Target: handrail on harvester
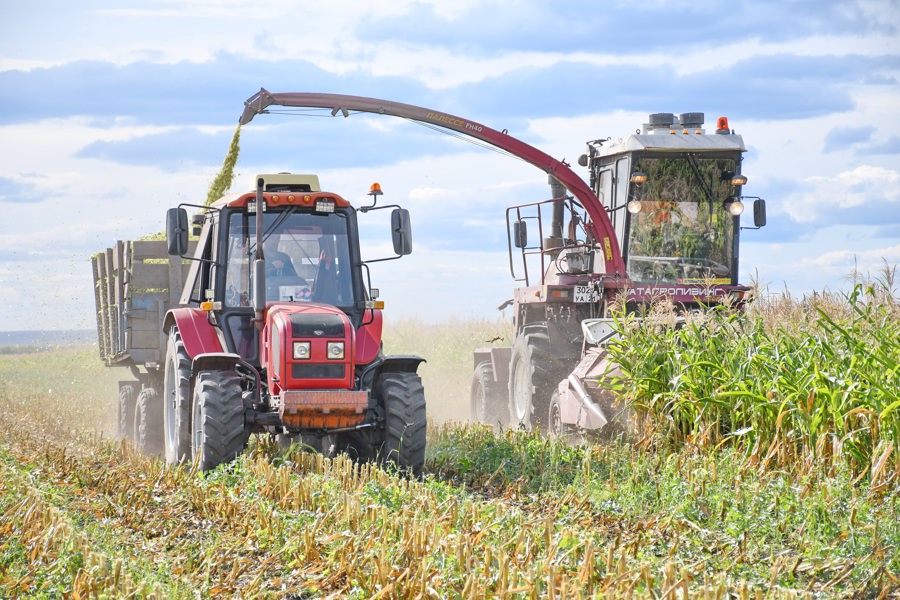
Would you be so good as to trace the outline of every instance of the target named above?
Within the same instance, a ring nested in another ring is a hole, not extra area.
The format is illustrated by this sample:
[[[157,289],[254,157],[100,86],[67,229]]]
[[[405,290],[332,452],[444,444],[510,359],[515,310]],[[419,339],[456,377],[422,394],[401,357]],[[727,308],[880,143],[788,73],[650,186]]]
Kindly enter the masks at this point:
[[[553,176],[574,195],[591,217],[586,225],[588,231],[603,248],[607,276],[616,278],[623,277],[625,273],[624,261],[610,220],[603,205],[587,184],[563,162],[557,160],[534,147],[505,133],[466,119],[422,107],[378,99],[347,95],[315,93],[271,93],[263,88],[245,102],[245,108],[240,119],[242,125],[249,123],[255,115],[266,112],[267,107],[274,105],[303,108],[329,108],[334,116],[340,113],[347,117],[349,110],[400,117],[452,130],[490,144],[524,160]]]

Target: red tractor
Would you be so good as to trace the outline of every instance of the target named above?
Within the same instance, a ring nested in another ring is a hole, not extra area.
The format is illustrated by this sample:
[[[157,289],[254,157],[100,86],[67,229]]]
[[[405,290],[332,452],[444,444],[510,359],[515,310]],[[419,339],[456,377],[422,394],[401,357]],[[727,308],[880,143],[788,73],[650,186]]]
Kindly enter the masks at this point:
[[[116,269],[115,251],[109,269],[96,269],[101,346],[108,363],[131,367],[139,381],[123,383],[120,393],[120,429],[149,451],[161,451],[169,464],[195,460],[203,471],[234,459],[244,448],[250,433],[269,432],[288,440],[299,437],[327,453],[345,452],[361,460],[379,460],[418,476],[424,465],[426,407],[423,387],[416,370],[423,359],[416,356],[384,356],[381,347],[383,305],[371,285],[367,263],[360,255],[357,213],[378,210],[379,185],[372,184],[373,204],[357,209],[336,193],[321,191],[316,175],[258,175],[255,191],[229,195],[198,211],[190,225],[185,204],[167,211],[166,250],[171,258],[168,270],[183,278],[183,291],[178,302],[144,297],[140,281],[156,265],[139,261],[141,241],[128,245]],[[395,259],[412,252],[409,213],[394,207],[391,218]],[[139,348],[138,330],[154,317],[163,337],[149,335],[151,348]],[[193,250],[188,246],[191,228],[198,237]],[[191,261],[186,273],[180,267],[183,260]]]
[[[686,311],[730,300],[740,305],[750,289],[738,283],[739,216],[744,210],[742,163],[743,140],[730,129],[726,118],[719,117],[714,133],[705,132],[703,113],[654,113],[639,132],[618,140],[600,139],[588,142],[588,153],[578,160],[591,173],[589,186],[564,163],[509,135],[473,121],[421,107],[370,98],[330,94],[271,93],[263,89],[246,101],[242,124],[273,106],[330,109],[332,116],[363,112],[395,116],[454,131],[500,148],[549,173],[551,198],[507,209],[510,269],[514,280],[522,283],[506,306],[513,305],[515,336],[513,346],[476,349],[470,403],[472,419],[505,427],[539,427],[560,435],[571,429],[597,431],[618,420],[613,396],[602,385],[603,375],[616,367],[608,363],[605,345],[613,334],[608,312],[614,301],[633,309],[666,297]],[[766,225],[765,202],[757,197],[753,205],[754,229]]]

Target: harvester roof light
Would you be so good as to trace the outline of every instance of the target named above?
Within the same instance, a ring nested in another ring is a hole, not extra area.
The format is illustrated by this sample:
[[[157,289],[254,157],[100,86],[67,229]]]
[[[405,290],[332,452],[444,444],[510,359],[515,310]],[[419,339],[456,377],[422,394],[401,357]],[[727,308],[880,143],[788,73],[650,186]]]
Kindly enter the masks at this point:
[[[747,177],[742,175],[737,175],[731,178],[731,184],[734,186],[741,186],[747,184]]]
[[[728,134],[730,131],[728,120],[728,117],[721,116],[717,119],[716,132],[718,134]]]
[[[368,195],[373,196],[378,196],[383,194],[380,183],[376,182],[373,182],[370,187],[370,191],[369,191]]]
[[[723,206],[731,215],[736,216],[741,215],[744,209],[744,205],[738,198],[734,197],[729,197],[724,201]]]
[[[627,205],[627,211],[632,214],[636,214],[640,212],[642,208],[642,203],[638,200],[631,200]]]
[[[635,171],[631,176],[631,182],[639,184],[647,182],[648,178],[647,174],[639,171]]]
[[[315,208],[315,212],[326,213],[334,213],[336,206],[335,201],[331,199],[320,199],[316,201]]]

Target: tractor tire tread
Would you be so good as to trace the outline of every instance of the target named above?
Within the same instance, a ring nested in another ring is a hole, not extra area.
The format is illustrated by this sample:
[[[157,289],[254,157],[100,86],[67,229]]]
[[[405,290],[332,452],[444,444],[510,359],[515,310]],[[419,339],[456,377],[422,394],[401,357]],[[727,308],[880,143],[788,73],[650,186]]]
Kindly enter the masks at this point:
[[[233,461],[243,450],[246,445],[248,436],[244,421],[245,409],[243,403],[240,377],[235,371],[201,371],[198,375],[194,397],[194,417],[200,420],[194,424],[195,430],[192,439],[194,460],[200,459],[199,468],[204,471],[210,470],[221,464]]]

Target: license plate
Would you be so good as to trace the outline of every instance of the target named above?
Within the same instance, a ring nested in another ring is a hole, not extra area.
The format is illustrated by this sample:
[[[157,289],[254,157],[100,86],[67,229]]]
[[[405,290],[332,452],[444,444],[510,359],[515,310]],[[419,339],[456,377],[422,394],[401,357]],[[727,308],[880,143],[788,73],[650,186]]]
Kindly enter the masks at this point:
[[[592,286],[575,286],[574,291],[574,303],[590,303],[599,301],[599,295],[596,289]]]

